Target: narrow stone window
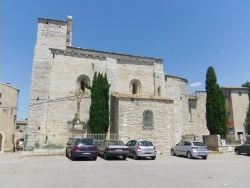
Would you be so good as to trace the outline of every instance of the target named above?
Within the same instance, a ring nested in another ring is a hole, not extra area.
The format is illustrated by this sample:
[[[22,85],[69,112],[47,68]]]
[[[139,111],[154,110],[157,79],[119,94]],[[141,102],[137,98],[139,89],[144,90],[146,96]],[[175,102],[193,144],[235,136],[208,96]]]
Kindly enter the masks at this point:
[[[192,121],[192,108],[190,104],[189,105],[189,121]]]
[[[153,114],[151,110],[147,110],[143,112],[143,128],[153,128]]]
[[[138,87],[136,83],[133,83],[132,86],[132,94],[137,94],[138,92]]]
[[[158,95],[161,96],[161,86],[159,86],[158,89]]]
[[[84,91],[85,93],[86,88],[84,80],[83,79],[80,83],[80,89]]]
[[[133,94],[140,94],[141,92],[141,84],[139,80],[134,79],[134,81],[133,79],[130,83],[130,92]]]

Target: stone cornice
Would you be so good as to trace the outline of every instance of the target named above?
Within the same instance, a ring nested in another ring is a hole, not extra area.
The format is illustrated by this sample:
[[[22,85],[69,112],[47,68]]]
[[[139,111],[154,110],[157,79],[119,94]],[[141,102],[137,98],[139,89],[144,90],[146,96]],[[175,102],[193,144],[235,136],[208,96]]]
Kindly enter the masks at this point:
[[[228,89],[235,90],[233,89],[242,90],[248,90],[248,88],[246,87],[240,87],[228,86],[224,86],[220,88],[224,89]]]
[[[163,63],[163,59],[156,58],[143,56],[133,55],[129,54],[125,54],[113,52],[103,51],[91,49],[84,48],[71,46],[67,46],[66,49],[67,51],[71,51],[77,53],[86,53],[93,54],[99,56],[109,57],[114,58],[120,60],[127,60],[134,61],[149,62],[153,63],[155,62],[159,63]]]
[[[38,22],[49,22],[58,23],[62,23],[67,24],[67,21],[60,20],[48,18],[38,18]]]
[[[106,56],[104,56],[100,54],[87,52],[74,50],[66,48],[68,49],[65,50],[61,49],[49,48],[49,51],[50,49],[52,53],[58,54],[62,54],[68,56],[82,57],[86,58],[97,59],[102,60],[106,60]]]

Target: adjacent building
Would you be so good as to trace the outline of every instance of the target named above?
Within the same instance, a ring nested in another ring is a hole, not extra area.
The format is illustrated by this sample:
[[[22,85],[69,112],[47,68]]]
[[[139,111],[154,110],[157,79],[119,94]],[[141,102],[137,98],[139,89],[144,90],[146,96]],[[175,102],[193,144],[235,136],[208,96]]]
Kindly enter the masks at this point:
[[[243,135],[244,136],[245,134],[245,124],[246,116],[249,105],[249,99],[248,92],[249,92],[248,88],[244,87],[222,87],[223,92],[226,100],[226,110],[228,119],[227,122],[231,134],[234,134],[234,137],[236,141],[240,141]]]
[[[14,151],[15,130],[16,129],[15,125],[17,110],[17,103],[18,99],[19,89],[16,88],[10,85],[11,84],[0,83],[0,152],[3,152]]]

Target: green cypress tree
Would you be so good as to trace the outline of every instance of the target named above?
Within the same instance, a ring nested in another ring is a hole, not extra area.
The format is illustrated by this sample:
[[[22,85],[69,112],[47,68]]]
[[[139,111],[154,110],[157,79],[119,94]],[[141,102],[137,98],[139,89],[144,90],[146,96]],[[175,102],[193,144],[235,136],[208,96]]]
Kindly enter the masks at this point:
[[[207,95],[206,102],[206,113],[207,127],[210,133],[210,135],[219,134],[223,139],[226,135],[228,130],[226,122],[227,118],[226,115],[225,102],[225,98],[222,91],[217,83],[217,78],[213,67],[209,67],[207,71],[206,78],[206,91]]]
[[[249,91],[248,90],[249,100],[249,104],[248,111],[247,111],[245,123],[246,123],[245,126],[246,126],[245,129],[247,134],[250,135],[250,82],[244,82],[246,83],[242,84],[242,87],[247,87]]]
[[[108,83],[106,75],[104,77],[102,74],[98,73],[98,74],[95,72],[91,89],[91,102],[89,120],[89,126],[92,133],[107,133],[109,125],[109,89],[110,85]]]

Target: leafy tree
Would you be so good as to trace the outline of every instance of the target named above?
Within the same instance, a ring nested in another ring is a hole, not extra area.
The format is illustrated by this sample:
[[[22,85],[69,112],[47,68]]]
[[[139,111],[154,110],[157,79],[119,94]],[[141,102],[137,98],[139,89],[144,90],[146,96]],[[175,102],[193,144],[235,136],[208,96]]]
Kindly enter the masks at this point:
[[[209,67],[207,70],[206,79],[206,91],[207,95],[206,102],[206,113],[207,127],[210,133],[210,135],[219,134],[223,138],[225,137],[228,131],[228,129],[226,121],[227,120],[225,104],[225,98],[223,94],[223,92],[217,83],[217,78],[213,67]]]
[[[106,74],[103,76],[102,74],[95,72],[91,89],[91,102],[89,118],[89,122],[88,122],[90,129],[92,133],[107,133],[109,125],[109,90],[110,86],[108,83]]]
[[[246,122],[246,128],[245,126],[246,130],[246,132],[249,136],[250,134],[250,82],[245,82],[247,83],[242,84],[242,87],[248,87],[249,91],[248,93],[249,97],[249,105],[246,117],[245,124]]]

